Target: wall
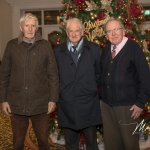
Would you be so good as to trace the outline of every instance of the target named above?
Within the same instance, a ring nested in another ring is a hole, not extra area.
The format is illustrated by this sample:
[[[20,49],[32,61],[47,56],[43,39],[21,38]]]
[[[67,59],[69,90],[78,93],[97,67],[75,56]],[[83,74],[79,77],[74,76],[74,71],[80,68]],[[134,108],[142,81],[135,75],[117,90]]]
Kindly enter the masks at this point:
[[[3,54],[7,43],[11,38],[12,40],[13,35],[11,34],[13,33],[12,28],[12,17],[11,6],[4,0],[0,0],[0,59],[2,59]]]

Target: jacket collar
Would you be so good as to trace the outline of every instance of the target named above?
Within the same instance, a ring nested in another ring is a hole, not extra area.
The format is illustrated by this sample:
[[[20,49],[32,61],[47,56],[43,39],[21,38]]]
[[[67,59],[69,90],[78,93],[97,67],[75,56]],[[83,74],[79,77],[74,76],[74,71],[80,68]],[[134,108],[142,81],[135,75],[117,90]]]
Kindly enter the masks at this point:
[[[36,32],[35,35],[35,42],[41,40],[42,40],[42,38],[39,32]],[[23,35],[24,37],[23,32],[21,32],[18,38],[18,44],[20,44],[23,40]]]

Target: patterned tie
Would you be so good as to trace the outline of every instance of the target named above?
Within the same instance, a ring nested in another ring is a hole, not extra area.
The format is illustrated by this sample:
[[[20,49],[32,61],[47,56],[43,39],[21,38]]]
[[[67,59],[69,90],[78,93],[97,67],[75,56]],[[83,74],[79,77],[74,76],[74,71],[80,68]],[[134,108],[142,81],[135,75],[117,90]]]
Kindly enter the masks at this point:
[[[111,53],[113,59],[115,57],[116,51],[116,45],[114,45]]]
[[[76,46],[72,46],[72,47],[74,51],[72,52],[77,53],[77,51]]]

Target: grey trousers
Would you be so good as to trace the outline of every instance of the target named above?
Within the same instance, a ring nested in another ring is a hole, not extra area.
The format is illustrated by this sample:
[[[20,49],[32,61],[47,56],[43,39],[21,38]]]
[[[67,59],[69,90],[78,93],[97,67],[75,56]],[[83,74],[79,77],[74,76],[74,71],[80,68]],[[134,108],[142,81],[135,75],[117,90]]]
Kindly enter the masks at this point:
[[[118,106],[112,107],[105,103],[101,101],[101,105],[102,117],[104,132],[104,142],[106,150],[140,150],[139,147],[139,135],[135,133],[133,135],[133,133],[135,130],[137,123],[139,123],[139,119],[133,119],[131,118],[132,112],[130,109],[132,106]]]
[[[29,117],[31,120],[33,129],[34,129],[35,134],[37,138],[39,150],[49,150],[48,138],[49,124],[49,115],[48,115],[45,113],[43,114],[32,116],[23,116],[11,114],[13,115],[9,118],[11,118],[11,122],[13,135],[13,150],[23,150],[24,148],[24,142],[28,127],[29,123]]]

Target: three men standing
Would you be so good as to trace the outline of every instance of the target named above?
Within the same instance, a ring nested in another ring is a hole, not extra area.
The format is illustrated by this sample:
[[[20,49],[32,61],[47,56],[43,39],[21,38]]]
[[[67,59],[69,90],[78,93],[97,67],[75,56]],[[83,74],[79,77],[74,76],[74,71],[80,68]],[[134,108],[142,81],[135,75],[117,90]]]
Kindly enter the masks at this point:
[[[42,39],[40,35],[36,32],[38,27],[38,19],[33,15],[29,13],[22,16],[20,20],[20,28],[22,32],[19,37],[8,42],[2,62],[0,70],[0,101],[2,104],[2,108],[5,114],[10,116],[12,125],[14,150],[19,150],[23,149],[23,145],[30,118],[32,122],[33,128],[37,137],[40,150],[49,150],[48,139],[49,113],[53,111],[55,107],[55,102],[58,100],[58,122],[60,126],[64,127],[65,131],[66,146],[70,150],[78,150],[80,137],[80,132],[83,131],[87,150],[98,150],[96,130],[96,125],[101,124],[101,117],[99,97],[97,88],[100,84],[102,101],[101,103],[102,115],[104,129],[104,139],[106,150],[139,150],[138,135],[132,135],[144,106],[149,96],[150,88],[149,69],[142,50],[136,42],[125,37],[125,33],[123,25],[119,20],[113,19],[109,20],[105,25],[106,36],[110,42],[104,49],[100,61],[100,50],[98,45],[83,38],[84,27],[79,19],[76,18],[68,19],[66,29],[68,40],[55,48],[53,53],[50,43]],[[60,79],[60,88],[58,92],[59,81]],[[58,94],[59,92],[59,101]]]

